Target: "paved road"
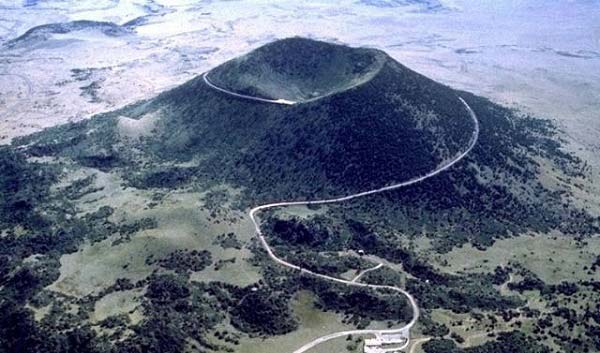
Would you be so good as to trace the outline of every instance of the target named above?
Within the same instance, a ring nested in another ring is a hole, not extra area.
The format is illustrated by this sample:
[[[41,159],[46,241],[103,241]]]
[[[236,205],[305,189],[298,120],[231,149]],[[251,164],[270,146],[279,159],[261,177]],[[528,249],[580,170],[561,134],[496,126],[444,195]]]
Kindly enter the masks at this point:
[[[244,99],[265,103],[277,104],[286,105],[292,105],[297,104],[297,102],[283,99],[279,99],[275,100],[251,96],[238,93],[222,88],[214,84],[209,80],[208,75],[208,71],[202,75],[202,76],[205,83],[212,88],[219,91],[227,94],[233,96]]]
[[[335,203],[346,201],[383,192],[397,189],[418,183],[439,174],[448,169],[463,159],[473,148],[478,140],[480,128],[476,115],[464,99],[458,97],[465,107],[474,123],[474,130],[467,148],[453,159],[439,166],[434,170],[424,175],[401,182],[375,189],[340,197],[319,200],[297,201],[287,201],[265,204],[252,208],[249,212],[249,216],[254,225],[256,233],[262,245],[272,260],[283,266],[317,278],[352,286],[363,287],[379,290],[395,291],[405,296],[411,305],[413,313],[411,321],[402,327],[394,329],[368,330],[353,330],[337,332],[323,336],[312,341],[297,349],[292,353],[302,353],[324,342],[349,335],[382,334],[404,334],[407,339],[405,347],[409,344],[410,330],[418,320],[420,312],[416,301],[412,295],[399,287],[384,285],[375,285],[346,280],[328,275],[317,273],[288,262],[275,254],[263,235],[256,215],[261,211],[272,208],[303,205],[315,205]],[[269,100],[235,93],[216,86],[209,81],[205,72],[204,80],[210,87],[236,97],[261,102],[288,105],[297,103],[283,100]]]
[[[371,268],[365,270],[361,272],[350,281],[355,282],[356,282],[367,273],[378,269],[383,266],[383,263],[379,263],[379,264]]]

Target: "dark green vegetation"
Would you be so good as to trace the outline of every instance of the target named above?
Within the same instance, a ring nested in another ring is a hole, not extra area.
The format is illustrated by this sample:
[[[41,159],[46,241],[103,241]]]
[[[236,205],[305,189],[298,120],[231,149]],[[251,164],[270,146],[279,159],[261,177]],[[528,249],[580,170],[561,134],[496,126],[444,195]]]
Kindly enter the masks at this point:
[[[402,181],[431,170],[444,161],[463,151],[472,135],[474,124],[455,92],[408,69],[386,56],[381,68],[369,81],[355,88],[309,103],[293,106],[281,106],[236,99],[208,87],[200,77],[155,98],[83,123],[54,129],[55,135],[60,135],[59,141],[41,133],[25,140],[36,142],[30,153],[68,156],[83,164],[104,170],[119,168],[127,170],[124,175],[135,188],[165,187],[170,188],[192,183],[218,181],[245,188],[244,206],[274,199],[308,198],[349,193]],[[151,136],[129,142],[121,140],[115,127],[119,115],[138,118],[151,113],[162,115]],[[172,166],[173,162],[197,161],[197,166]],[[89,130],[93,131],[83,140],[82,136]],[[285,46],[288,41],[281,41],[277,46]],[[301,40],[309,46],[311,41]]]
[[[526,316],[535,318],[535,325],[533,331],[539,337],[549,338],[558,346],[565,350],[571,350],[579,352],[591,352],[600,350],[600,299],[597,294],[600,287],[600,281],[572,281],[566,280],[556,285],[549,285],[528,270],[516,267],[515,272],[521,276],[520,280],[514,283],[509,283],[508,287],[520,293],[534,293],[544,300],[550,310],[543,312],[536,310],[527,311]],[[514,312],[505,314],[505,320],[509,320],[513,317],[520,316]]]
[[[496,274],[462,276],[445,274],[437,270],[427,263],[425,259],[421,259],[412,251],[388,239],[379,236],[368,229],[365,225],[350,219],[342,226],[338,224],[335,233],[328,231],[321,217],[316,217],[305,225],[297,220],[270,220],[265,228],[273,238],[276,251],[290,262],[325,273],[338,274],[352,268],[365,268],[369,266],[358,263],[348,267],[348,258],[334,255],[328,257],[320,256],[310,257],[314,249],[322,252],[327,251],[331,254],[344,250],[361,250],[369,254],[374,254],[395,263],[401,263],[405,272],[413,277],[405,282],[405,287],[419,300],[420,306],[427,309],[440,308],[451,309],[456,312],[467,312],[476,308],[484,310],[498,310],[518,307],[522,303],[518,299],[501,297],[494,287],[506,281],[507,275],[499,269]],[[372,283],[399,285],[400,283],[389,282],[387,277],[371,277]]]
[[[454,341],[446,339],[438,339],[429,341],[423,344],[424,353],[495,353],[500,352],[523,353],[543,353],[548,352],[548,348],[518,332],[513,332],[509,333],[500,333],[496,341],[487,343],[477,347],[462,349],[457,347]]]
[[[364,288],[348,286],[327,281],[323,281],[310,276],[302,276],[274,264],[263,249],[256,249],[255,261],[264,268],[264,284],[273,291],[280,293],[280,296],[289,298],[290,294],[303,290],[309,290],[315,295],[315,306],[325,311],[331,311],[342,314],[345,322],[350,323],[360,328],[365,328],[372,320],[392,322],[398,324],[407,322],[411,319],[412,309],[403,296],[399,296],[391,291],[379,292],[368,290]]]
[[[289,308],[290,295],[279,291],[271,287],[264,287],[260,288],[256,286],[241,288],[233,286],[223,285],[215,285],[212,289],[221,302],[222,307],[225,311],[230,313],[232,325],[241,331],[253,335],[272,335],[283,334],[292,331],[297,328],[297,324]]]
[[[562,151],[555,130],[548,122],[530,117],[520,118],[515,112],[492,104],[488,101],[463,93],[463,95],[475,111],[480,121],[481,133],[477,144],[465,160],[448,171],[408,188],[332,208],[337,217],[350,218],[358,221],[365,215],[364,224],[380,224],[371,230],[381,237],[395,237],[389,229],[410,237],[429,236],[438,251],[444,252],[468,242],[481,249],[491,245],[495,239],[532,231],[543,233],[556,230],[579,237],[586,237],[598,233],[599,227],[598,219],[573,205],[569,200],[573,193],[569,189],[552,190],[540,183],[541,160],[553,164],[565,174],[566,179],[585,176],[585,165],[577,158]]]
[[[0,148],[0,166],[2,171],[0,175],[0,228],[9,232],[16,226],[20,225],[26,228],[42,228],[47,226],[46,220],[35,209],[38,205],[48,198],[50,183],[56,180],[56,173],[54,169],[44,168],[39,164],[35,163],[27,163],[25,155],[4,146]]]
[[[233,232],[228,232],[230,233],[219,235],[216,240],[215,243],[219,244],[221,247],[225,249],[230,248],[239,249],[243,248],[241,243]]]
[[[358,328],[364,328],[373,320],[383,321],[388,320],[403,323],[410,321],[412,317],[412,309],[403,296],[391,291],[384,293],[378,293],[368,289],[357,287],[350,287],[337,284],[332,284],[317,280],[306,280],[304,285],[308,285],[318,298],[317,305],[326,310],[331,310],[344,313],[346,316],[346,321],[356,324]]]
[[[165,257],[156,261],[161,267],[172,270],[179,273],[190,271],[200,271],[212,264],[212,258],[210,252],[205,250],[198,251],[196,250],[189,251],[177,250]],[[155,262],[152,260],[147,260],[147,262]]]
[[[339,205],[331,205],[317,216],[296,217],[275,212],[262,215],[264,231],[279,256],[316,271],[340,276],[373,266],[372,255],[397,264],[402,271],[387,269],[370,272],[363,281],[405,286],[418,300],[424,311],[418,327],[424,334],[453,339],[430,341],[428,351],[455,350],[461,338],[433,319],[435,310],[442,309],[475,317],[501,317],[516,333],[497,335],[496,341],[465,350],[476,352],[498,351],[500,347],[515,347],[513,352],[539,352],[532,339],[547,340],[572,353],[599,351],[598,283],[581,281],[550,285],[517,266],[499,267],[489,274],[443,273],[403,240],[428,236],[434,252],[443,253],[468,242],[483,250],[498,239],[531,232],[544,234],[555,230],[582,240],[598,233],[598,220],[569,201],[571,190],[548,187],[539,180],[546,168],[553,168],[567,184],[586,175],[584,163],[563,151],[555,128],[549,122],[521,115],[479,97],[438,84],[406,68],[378,50],[352,49],[301,39],[289,39],[268,45],[240,60],[223,65],[210,74],[215,82],[250,93],[273,95],[289,80],[290,98],[326,97],[294,106],[263,104],[229,96],[208,87],[200,77],[149,100],[81,122],[56,127],[16,141],[14,146],[0,148],[0,313],[0,352],[168,352],[233,350],[243,337],[281,335],[299,328],[289,304],[299,291],[311,291],[318,309],[342,313],[345,322],[364,327],[375,320],[393,324],[410,321],[411,311],[403,297],[316,280],[285,269],[272,262],[258,244],[250,244],[263,278],[245,286],[217,281],[193,282],[190,273],[226,266],[238,260],[234,257],[216,258],[206,249],[173,250],[145,259],[157,269],[139,281],[120,278],[101,292],[72,297],[47,289],[59,276],[61,256],[109,238],[114,247],[135,238],[138,232],[159,226],[153,217],[119,221],[115,214],[128,212],[104,205],[81,213],[81,206],[90,204],[86,197],[104,188],[97,178],[114,178],[148,202],[140,206],[153,209],[168,192],[210,191],[200,197],[214,224],[233,225],[231,211],[274,200],[310,199],[351,193],[406,180],[426,173],[465,150],[475,126],[458,98],[463,97],[476,112],[482,130],[476,146],[463,161],[436,177],[403,189]],[[96,304],[108,296],[138,291],[143,318],[133,323],[128,315],[110,315],[96,324],[91,321]],[[223,229],[208,244],[217,244],[217,250],[233,250],[248,246],[234,233]],[[132,137],[122,132],[121,115],[143,122],[150,116],[158,117],[152,127]],[[543,312],[528,308],[521,294],[537,294],[554,309]],[[73,170],[98,171],[61,186],[67,165]],[[506,286],[515,295],[503,296],[498,288],[509,280],[509,270],[520,278]],[[49,308],[49,313],[37,321],[31,309]],[[587,265],[586,271],[597,271],[598,261]],[[535,323],[530,331],[521,328],[524,321]],[[219,325],[231,325],[226,334]],[[240,193],[219,191],[226,187]]]

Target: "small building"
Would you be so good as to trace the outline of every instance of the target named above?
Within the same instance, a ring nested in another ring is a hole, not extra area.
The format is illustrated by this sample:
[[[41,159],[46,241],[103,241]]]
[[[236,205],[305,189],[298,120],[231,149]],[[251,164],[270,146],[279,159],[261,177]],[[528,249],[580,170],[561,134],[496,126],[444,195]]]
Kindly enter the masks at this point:
[[[382,342],[377,338],[372,338],[374,339],[365,339],[364,344],[363,353],[383,353],[383,351],[381,347]]]
[[[405,335],[401,333],[402,334],[381,335],[377,335],[376,338],[366,339],[364,344],[363,353],[394,353],[399,352],[407,346],[408,340]]]

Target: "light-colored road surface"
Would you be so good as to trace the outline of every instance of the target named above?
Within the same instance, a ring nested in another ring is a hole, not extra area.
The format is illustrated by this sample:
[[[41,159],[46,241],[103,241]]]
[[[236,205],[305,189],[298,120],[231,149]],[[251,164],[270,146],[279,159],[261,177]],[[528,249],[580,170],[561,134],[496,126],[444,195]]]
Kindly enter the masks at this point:
[[[451,160],[439,166],[434,170],[424,175],[401,182],[379,188],[341,197],[317,200],[297,201],[287,201],[265,204],[252,208],[249,212],[249,216],[254,225],[256,233],[262,245],[272,260],[285,267],[298,271],[303,274],[346,285],[369,288],[376,290],[397,292],[405,296],[412,308],[413,314],[411,321],[402,327],[393,329],[370,329],[341,331],[320,337],[308,343],[297,349],[292,353],[302,353],[324,342],[349,335],[365,335],[404,334],[407,340],[404,347],[408,346],[410,339],[410,330],[418,320],[420,312],[416,301],[412,295],[399,287],[384,285],[375,285],[346,280],[328,275],[317,273],[288,262],[278,257],[273,251],[263,234],[256,216],[259,212],[267,209],[291,206],[328,204],[341,202],[396,189],[418,183],[439,174],[448,169],[463,159],[474,148],[479,136],[479,123],[475,114],[469,105],[462,98],[458,97],[465,107],[474,123],[474,129],[467,148]],[[288,105],[297,103],[283,100],[271,100],[248,96],[229,91],[214,85],[208,80],[206,72],[203,77],[207,85],[219,91],[236,97],[261,102]]]
[[[350,281],[355,282],[356,282],[367,273],[378,269],[384,265],[381,263],[379,263],[379,264],[371,268],[365,270],[361,272]]]
[[[297,104],[297,102],[283,99],[279,99],[275,100],[251,96],[238,93],[222,88],[214,84],[209,80],[208,76],[208,72],[205,72],[202,76],[205,83],[212,88],[219,91],[227,94],[233,96],[244,99],[265,103],[277,104],[286,105],[292,105]]]
[[[428,341],[431,340],[431,337],[422,337],[424,338],[419,338],[412,341],[412,345],[408,353],[414,353],[419,345]]]

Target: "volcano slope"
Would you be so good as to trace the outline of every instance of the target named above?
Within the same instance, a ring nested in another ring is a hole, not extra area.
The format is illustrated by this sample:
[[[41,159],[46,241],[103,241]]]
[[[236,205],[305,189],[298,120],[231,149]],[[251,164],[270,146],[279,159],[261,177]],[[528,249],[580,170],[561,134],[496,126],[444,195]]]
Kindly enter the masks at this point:
[[[117,113],[133,118],[159,111],[169,115],[171,119],[160,119],[151,138],[145,139],[144,152],[161,159],[185,161],[198,156],[208,158],[204,172],[213,177],[238,185],[251,186],[251,192],[264,199],[299,198],[334,195],[357,192],[423,174],[457,154],[467,145],[473,130],[473,123],[454,91],[425,78],[402,66],[377,50],[366,50],[374,60],[381,60],[385,62],[372,68],[375,72],[355,74],[355,76],[372,76],[368,81],[349,88],[341,93],[327,96],[315,101],[288,107],[265,105],[242,99],[235,99],[212,89],[199,77],[142,105]],[[295,50],[301,55],[316,56],[320,46],[312,46],[313,41],[301,39],[290,39],[275,43],[281,48],[272,55],[277,56]],[[328,45],[333,52],[344,50],[350,58],[354,49]],[[338,65],[330,63],[333,79],[340,75],[333,69]],[[220,84],[211,71],[208,76],[216,85]],[[312,70],[311,60],[302,68],[307,71]],[[354,81],[353,75],[348,72],[346,82]],[[319,75],[327,75],[322,67]]]
[[[280,258],[319,273],[343,278],[383,261],[387,265],[362,275],[360,282],[406,287],[422,308],[416,334],[453,338],[427,342],[428,353],[452,345],[454,350],[497,351],[497,345],[517,347],[515,352],[547,351],[551,349],[591,350],[599,326],[592,313],[598,301],[593,266],[556,284],[545,282],[525,258],[488,259],[497,266],[476,271],[448,270],[445,256],[469,246],[481,252],[526,234],[537,234],[551,243],[561,238],[581,245],[595,242],[599,220],[574,201],[574,185],[584,185],[589,171],[584,162],[563,150],[556,129],[547,121],[525,116],[473,95],[448,88],[406,68],[379,50],[351,48],[295,37],[272,43],[210,71],[207,76],[214,84],[240,94],[299,102],[292,105],[269,104],[231,96],[208,86],[201,76],[154,98],[77,123],[51,128],[1,148],[0,317],[0,347],[7,352],[96,352],[267,351],[268,345],[289,352],[306,343],[297,337],[314,337],[341,329],[373,328],[410,322],[412,309],[403,296],[342,285],[295,273],[272,262],[253,235],[254,227],[245,214],[251,207],[275,201],[319,199],[342,196],[409,180],[437,169],[463,152],[473,136],[474,123],[459,96],[472,108],[479,121],[479,139],[469,154],[449,170],[409,187],[337,205],[270,210],[260,215],[264,235]],[[462,347],[461,334],[491,328],[503,335],[479,347]],[[561,330],[564,320],[577,327],[577,341]],[[305,317],[327,317],[315,329]],[[590,247],[580,258],[594,259],[598,248]],[[347,345],[359,347],[354,339]]]

